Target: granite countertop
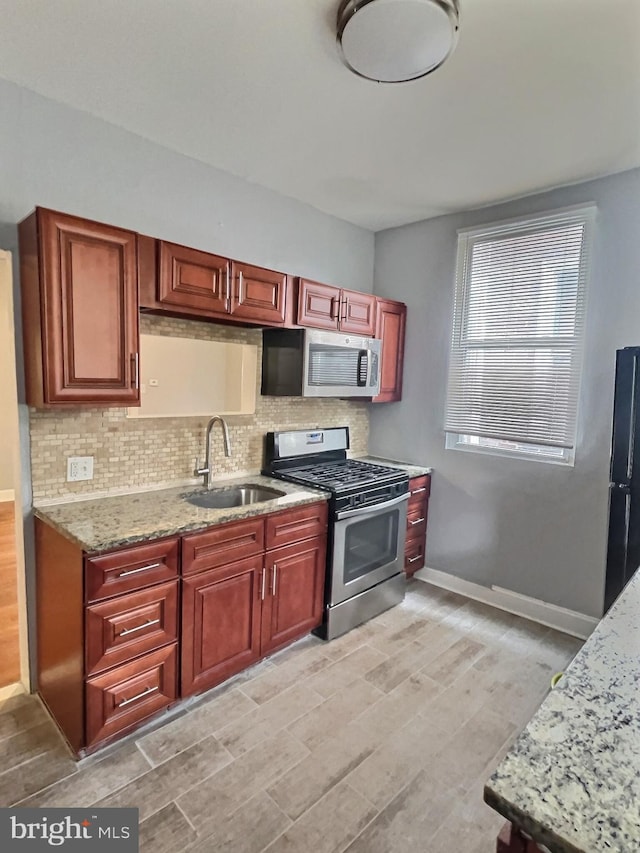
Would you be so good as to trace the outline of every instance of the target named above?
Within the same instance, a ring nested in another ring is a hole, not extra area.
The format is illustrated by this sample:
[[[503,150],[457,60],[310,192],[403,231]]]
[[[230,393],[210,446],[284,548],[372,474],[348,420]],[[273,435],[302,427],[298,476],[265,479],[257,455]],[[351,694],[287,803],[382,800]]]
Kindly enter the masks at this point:
[[[553,853],[629,853],[640,850],[640,576],[638,572],[596,629],[485,786],[485,801]]]
[[[354,457],[360,461],[369,462],[373,464],[384,465],[397,468],[407,472],[410,478],[432,473],[433,469],[430,467],[420,466],[412,463],[408,463],[369,455]]]
[[[203,487],[194,485],[79,501],[44,507],[35,507],[34,513],[87,552],[101,552],[146,540],[203,529],[219,523],[234,521],[301,505],[329,499],[329,494],[260,475],[246,475],[214,482],[217,489],[248,483],[274,488],[285,493],[282,497],[250,505],[223,509],[210,509],[197,507],[183,499],[183,495],[204,491]]]

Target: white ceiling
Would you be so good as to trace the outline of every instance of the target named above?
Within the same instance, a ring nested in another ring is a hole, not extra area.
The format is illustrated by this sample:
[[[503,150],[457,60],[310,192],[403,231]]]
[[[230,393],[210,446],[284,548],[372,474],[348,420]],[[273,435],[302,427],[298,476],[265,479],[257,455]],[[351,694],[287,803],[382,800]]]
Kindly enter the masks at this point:
[[[341,64],[336,50],[334,22],[339,0],[0,0],[0,76],[54,99],[90,113],[192,157],[373,230],[485,204],[640,165],[640,0],[461,0],[461,35],[454,55],[435,74],[411,83],[384,86],[357,78]]]

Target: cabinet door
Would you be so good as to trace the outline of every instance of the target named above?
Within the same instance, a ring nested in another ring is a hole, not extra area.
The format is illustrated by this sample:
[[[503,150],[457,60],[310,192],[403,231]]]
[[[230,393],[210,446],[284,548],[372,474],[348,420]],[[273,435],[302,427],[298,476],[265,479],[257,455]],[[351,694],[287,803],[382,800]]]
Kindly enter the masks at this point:
[[[341,291],[337,288],[300,278],[298,301],[298,324],[302,326],[337,331],[340,312],[340,295]]]
[[[267,588],[263,607],[262,628],[262,651],[263,655],[287,644],[318,626],[322,622],[326,553],[326,537],[322,536],[271,551],[266,554]]]
[[[263,560],[262,554],[191,576],[183,579],[182,627],[182,696],[191,695],[212,687],[244,669],[260,657],[260,631]]]
[[[378,396],[374,397],[372,402],[391,402],[401,400],[402,392],[403,366],[406,319],[406,305],[395,301],[379,299],[377,307],[376,337],[382,341],[381,351],[380,392]]]
[[[38,209],[42,334],[43,403],[119,403],[130,406],[139,403],[138,354],[139,350],[136,235],[128,231],[46,210]],[[31,318],[25,329],[25,339],[30,338]]]
[[[240,263],[232,262],[232,280],[230,312],[234,318],[253,322],[280,325],[284,324],[287,286],[287,278],[286,274]]]
[[[370,337],[374,336],[376,328],[376,296],[366,293],[342,290],[341,295],[340,318],[339,328],[341,332],[346,332]]]
[[[222,257],[182,246],[160,241],[159,245],[158,296],[159,302],[169,305],[200,309],[209,314],[225,315],[229,313],[230,297],[230,261]]]

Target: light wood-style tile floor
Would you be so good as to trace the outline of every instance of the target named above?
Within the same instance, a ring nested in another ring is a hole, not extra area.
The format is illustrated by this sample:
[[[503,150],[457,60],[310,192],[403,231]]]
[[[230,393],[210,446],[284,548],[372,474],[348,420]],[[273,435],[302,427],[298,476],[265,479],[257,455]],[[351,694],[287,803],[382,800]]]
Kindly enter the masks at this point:
[[[482,803],[483,782],[548,692],[551,675],[565,667],[581,645],[579,640],[414,580],[403,604],[329,644],[310,636],[191,703],[186,711],[77,764],[71,759],[56,730],[34,696],[9,699],[0,708],[0,806],[134,806],[140,808],[140,850],[155,853],[285,853],[415,853],[492,852],[502,819]]]

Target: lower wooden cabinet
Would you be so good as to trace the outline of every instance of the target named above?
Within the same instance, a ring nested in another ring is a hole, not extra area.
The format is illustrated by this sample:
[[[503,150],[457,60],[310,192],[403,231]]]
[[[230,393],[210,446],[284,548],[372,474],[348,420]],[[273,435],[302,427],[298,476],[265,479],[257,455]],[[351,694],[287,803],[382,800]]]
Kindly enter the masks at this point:
[[[146,719],[177,700],[177,645],[173,644],[167,647],[143,656],[87,681],[86,688],[86,747],[106,741],[117,735],[122,735]]]
[[[326,553],[326,535],[267,552],[265,568],[265,583],[266,587],[262,615],[262,655],[274,651],[315,628],[322,622]]]
[[[182,626],[182,652],[181,695],[186,696],[199,692],[223,681],[260,659],[261,603],[261,583],[263,575],[263,554],[253,557],[186,577],[183,581]]]
[[[181,696],[202,692],[224,681],[266,655],[303,636],[322,623],[326,551],[326,535],[322,535],[183,578]]]
[[[407,528],[405,550],[405,573],[408,578],[425,565],[426,539],[428,515],[428,506],[430,491],[431,479],[430,474],[412,478],[409,483],[410,493],[407,516]]]
[[[100,554],[88,554],[44,521],[36,518],[36,595],[38,692],[76,755],[81,756],[95,751],[182,699],[215,686],[271,652],[308,633],[322,622],[327,528],[327,502],[321,501],[211,527],[200,532],[150,541]]]
[[[178,640],[178,580],[123,595],[87,608],[85,620],[85,671],[88,676],[124,662],[161,646]]]
[[[518,828],[509,822],[504,825],[497,839],[496,848],[496,853],[543,853],[543,848],[539,847],[534,841],[528,838],[521,833]]]

